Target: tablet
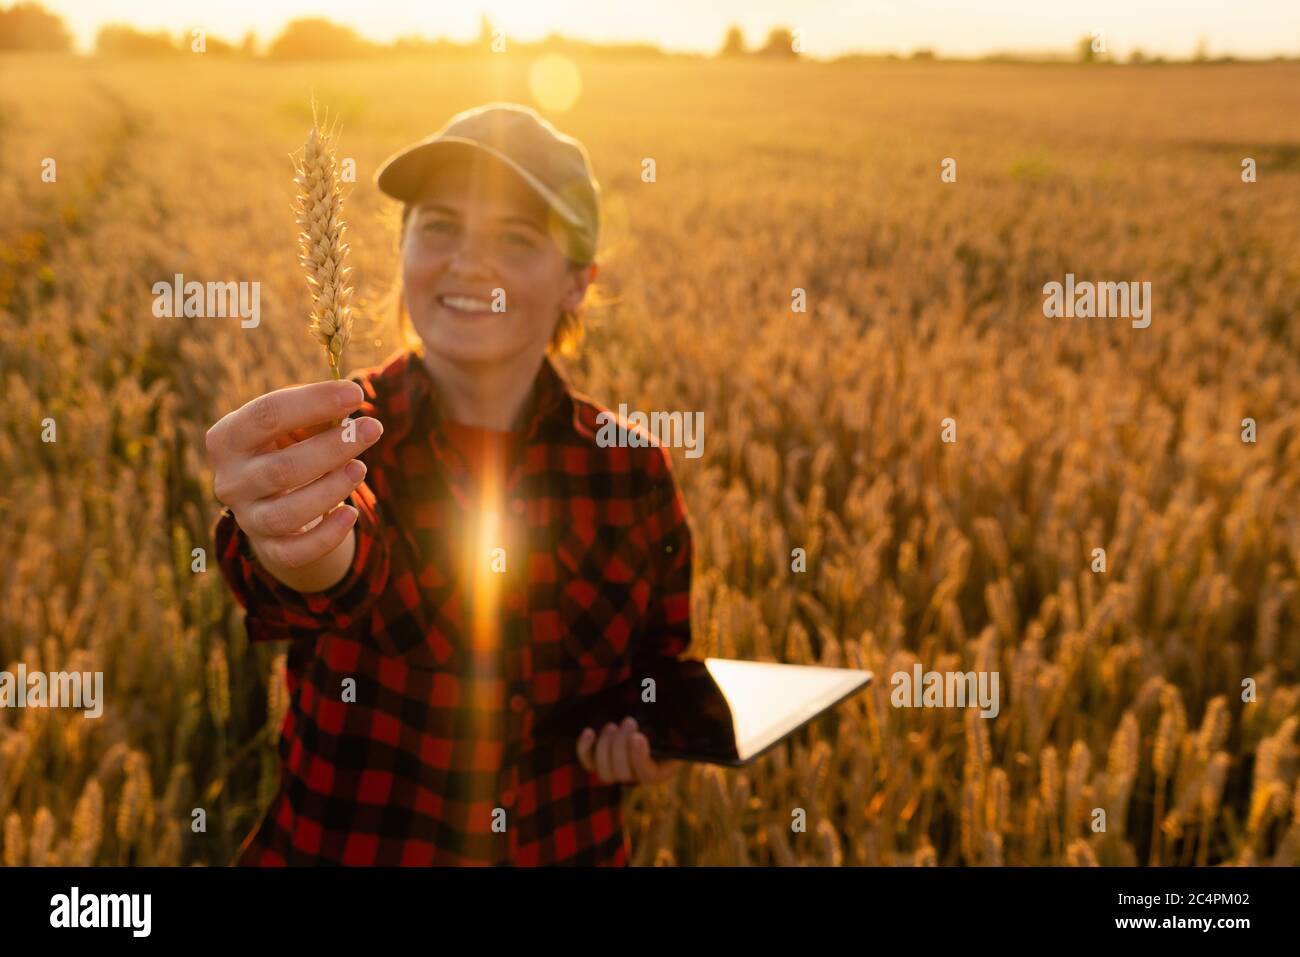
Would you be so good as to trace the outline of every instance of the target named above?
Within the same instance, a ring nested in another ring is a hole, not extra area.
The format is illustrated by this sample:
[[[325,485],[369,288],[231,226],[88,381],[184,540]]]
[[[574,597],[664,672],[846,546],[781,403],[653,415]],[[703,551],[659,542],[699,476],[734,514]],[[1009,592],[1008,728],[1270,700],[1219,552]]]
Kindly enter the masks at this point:
[[[819,715],[867,687],[872,679],[871,671],[714,658],[701,660],[662,658],[619,685],[560,706],[542,719],[533,732],[535,740],[574,739],[588,726],[599,730],[607,722],[619,723],[630,714],[649,739],[652,757],[738,766],[744,766]]]

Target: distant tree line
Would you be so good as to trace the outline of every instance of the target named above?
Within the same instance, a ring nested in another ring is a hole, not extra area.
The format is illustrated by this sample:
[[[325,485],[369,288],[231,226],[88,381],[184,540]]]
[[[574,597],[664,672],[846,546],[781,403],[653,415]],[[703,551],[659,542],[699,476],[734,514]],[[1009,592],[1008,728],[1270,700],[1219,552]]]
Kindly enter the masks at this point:
[[[278,60],[334,59],[401,56],[423,58],[473,56],[495,51],[504,38],[508,50],[563,53],[577,57],[696,57],[692,54],[671,54],[650,43],[591,43],[552,33],[539,42],[524,42],[506,38],[482,15],[479,36],[467,43],[410,36],[383,45],[366,39],[351,27],[318,17],[299,18],[288,23],[263,49],[254,33],[248,31],[237,45],[204,32],[201,52],[218,57],[262,57]],[[74,39],[61,18],[30,0],[22,0],[7,8],[0,5],[0,51],[72,51]],[[129,25],[109,23],[100,28],[95,39],[95,53],[108,57],[166,57],[197,52],[195,34],[189,30],[176,34],[142,31]],[[794,31],[784,26],[772,28],[761,46],[750,49],[738,24],[729,27],[715,56],[722,59],[761,57],[796,60],[801,56]],[[1081,38],[1074,47],[1074,60],[1085,63],[1116,62],[1092,36]],[[1018,54],[992,54],[981,59],[1003,62],[1065,60],[1070,54],[1048,53],[1036,55]],[[851,53],[836,58],[836,62],[900,60],[900,55]],[[1201,38],[1191,59],[1197,62],[1231,62],[1232,56],[1208,57],[1206,40]],[[1133,50],[1128,57],[1129,64],[1164,63],[1164,57],[1149,58],[1140,50]],[[934,51],[922,48],[911,53],[911,60],[936,60]]]
[[[771,29],[763,46],[752,50],[747,48],[743,32],[739,26],[733,25],[728,28],[721,48],[718,52],[719,57],[734,57],[755,55],[779,58],[796,58],[800,55],[795,48],[795,38],[792,30],[785,27],[778,27]]]
[[[72,37],[61,18],[47,11],[36,3],[21,2],[9,8],[0,7],[0,51],[22,50],[41,51],[69,51],[72,47]]]
[[[264,57],[283,60],[329,59],[393,56],[459,56],[491,52],[503,38],[486,16],[482,16],[478,38],[468,43],[409,36],[382,45],[366,39],[351,27],[316,16],[291,20],[262,50],[255,35],[249,31],[238,45],[204,32],[203,53],[219,56]],[[60,17],[30,0],[24,0],[9,8],[0,6],[0,50],[71,51],[73,37]],[[190,29],[174,35],[165,31],[143,31],[127,24],[109,23],[100,28],[95,39],[95,53],[112,57],[160,57],[185,55],[194,51],[195,35]],[[506,39],[507,49],[531,50],[612,57],[672,56],[651,43],[590,43],[553,33],[535,44]],[[796,57],[793,32],[785,27],[772,29],[764,46],[750,52],[739,27],[731,27],[719,55]]]

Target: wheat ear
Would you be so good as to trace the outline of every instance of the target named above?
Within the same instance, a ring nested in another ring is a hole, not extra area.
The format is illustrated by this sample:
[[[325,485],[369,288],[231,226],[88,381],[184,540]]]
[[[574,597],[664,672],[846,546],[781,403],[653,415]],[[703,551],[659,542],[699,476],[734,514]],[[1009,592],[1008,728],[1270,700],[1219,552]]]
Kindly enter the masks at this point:
[[[342,218],[343,197],[335,148],[335,134],[333,128],[322,128],[317,119],[313,102],[313,124],[296,167],[296,221],[299,226],[300,261],[305,270],[312,297],[309,331],[325,347],[333,380],[340,379],[341,355],[351,335],[353,318],[350,306],[351,288],[347,282],[352,271],[346,264],[348,245],[345,240],[346,225]],[[308,531],[328,516],[323,515],[307,526]]]
[[[341,217],[343,200],[332,130],[322,130],[313,115],[313,124],[298,164],[294,181],[298,187],[296,208],[302,262],[313,297],[309,329],[313,336],[325,346],[333,379],[340,379],[341,355],[351,335],[353,318],[349,304],[352,290],[348,283],[351,270],[346,264],[348,245],[345,241],[346,225]]]

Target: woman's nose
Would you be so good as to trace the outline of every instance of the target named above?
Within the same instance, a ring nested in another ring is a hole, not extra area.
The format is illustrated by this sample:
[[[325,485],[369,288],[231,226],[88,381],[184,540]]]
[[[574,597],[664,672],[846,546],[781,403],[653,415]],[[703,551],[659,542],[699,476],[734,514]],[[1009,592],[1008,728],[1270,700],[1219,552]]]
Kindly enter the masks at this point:
[[[466,273],[479,273],[488,271],[489,267],[487,259],[485,242],[475,231],[463,230],[451,253],[449,267],[456,271]]]

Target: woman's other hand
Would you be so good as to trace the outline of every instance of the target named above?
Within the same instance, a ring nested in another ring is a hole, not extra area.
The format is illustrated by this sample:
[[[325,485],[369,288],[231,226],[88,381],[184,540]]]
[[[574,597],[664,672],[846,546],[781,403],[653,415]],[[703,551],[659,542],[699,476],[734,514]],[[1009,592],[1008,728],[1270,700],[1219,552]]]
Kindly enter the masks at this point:
[[[680,762],[676,760],[656,761],[651,757],[649,743],[645,735],[638,731],[635,719],[629,716],[619,725],[607,723],[598,737],[594,729],[589,727],[583,730],[577,741],[577,754],[580,762],[585,769],[596,774],[605,783],[658,784],[672,777],[679,768]]]

